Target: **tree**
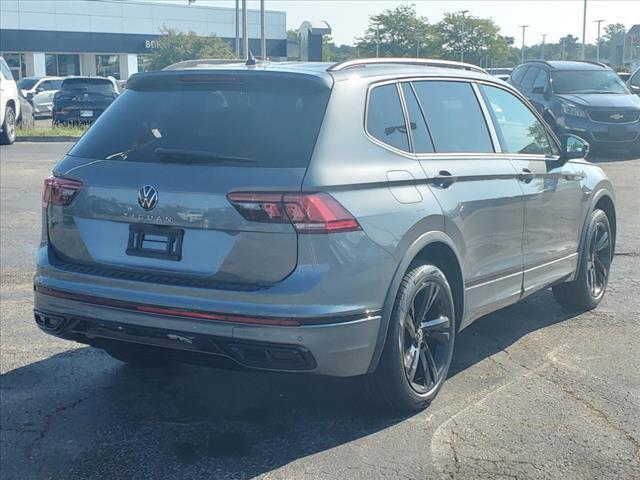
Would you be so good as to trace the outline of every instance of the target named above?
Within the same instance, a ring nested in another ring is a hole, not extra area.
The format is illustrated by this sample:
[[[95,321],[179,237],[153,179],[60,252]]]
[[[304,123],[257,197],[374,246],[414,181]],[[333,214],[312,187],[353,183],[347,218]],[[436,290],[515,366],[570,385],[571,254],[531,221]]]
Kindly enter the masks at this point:
[[[149,68],[153,70],[158,70],[174,63],[186,60],[211,58],[218,59],[231,59],[235,58],[235,54],[226,42],[215,35],[211,35],[206,37],[202,37],[193,32],[184,33],[164,26],[161,30],[162,36],[158,41],[158,45],[151,56],[149,64]]]
[[[624,24],[620,23],[616,23],[614,24],[609,24],[604,27],[604,32],[603,39],[608,42],[612,40],[615,36],[620,34],[624,35],[627,30]]]
[[[509,47],[513,42],[513,38],[500,35],[500,29],[493,20],[467,15],[464,19],[464,62],[487,65],[499,63],[505,61],[509,55]],[[435,40],[437,50],[442,58],[454,60],[459,60],[462,43],[462,14],[456,13],[446,13],[441,21],[435,27]]]
[[[357,45],[360,55],[373,57],[376,53],[376,45],[379,44],[379,57],[415,57],[417,48],[426,53],[426,47],[430,44],[432,29],[426,17],[417,17],[415,10],[413,5],[401,5],[393,9],[388,9],[381,13],[370,17],[369,25],[363,37],[357,39]]]
[[[337,46],[330,35],[325,35],[323,38],[323,61],[339,62],[357,58],[356,49],[354,46],[344,45]]]

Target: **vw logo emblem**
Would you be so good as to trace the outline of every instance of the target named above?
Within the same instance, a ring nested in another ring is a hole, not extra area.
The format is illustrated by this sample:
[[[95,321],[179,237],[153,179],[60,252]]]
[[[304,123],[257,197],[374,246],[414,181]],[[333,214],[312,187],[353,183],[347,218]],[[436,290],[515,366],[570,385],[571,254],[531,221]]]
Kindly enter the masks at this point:
[[[151,210],[155,208],[158,202],[158,193],[155,187],[149,185],[145,185],[139,189],[137,197],[139,205],[145,210]]]

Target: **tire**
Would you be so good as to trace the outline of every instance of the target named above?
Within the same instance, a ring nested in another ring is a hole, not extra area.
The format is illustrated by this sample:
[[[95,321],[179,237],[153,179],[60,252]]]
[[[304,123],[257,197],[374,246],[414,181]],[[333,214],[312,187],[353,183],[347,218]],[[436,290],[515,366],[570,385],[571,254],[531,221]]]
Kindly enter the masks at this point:
[[[16,137],[16,120],[14,108],[8,105],[6,108],[5,113],[4,123],[2,125],[2,131],[0,134],[0,142],[5,145],[14,144]]]
[[[105,348],[106,353],[115,359],[133,366],[148,367],[162,367],[171,363],[168,359],[164,357],[158,352],[147,350],[143,346],[139,347],[132,346],[130,347],[115,347]]]
[[[604,296],[608,282],[610,267],[613,256],[613,236],[608,217],[602,210],[595,209],[588,218],[586,233],[581,248],[579,267],[574,281],[555,285],[552,289],[554,297],[558,303],[564,307],[580,310],[588,310],[596,308]]]
[[[447,376],[453,354],[456,327],[453,297],[450,286],[443,272],[435,266],[426,264],[415,267],[405,274],[398,291],[387,334],[385,345],[377,370],[367,378],[370,393],[373,398],[389,409],[407,412],[415,412],[426,408],[436,396]],[[419,329],[415,328],[419,323],[423,327]]]

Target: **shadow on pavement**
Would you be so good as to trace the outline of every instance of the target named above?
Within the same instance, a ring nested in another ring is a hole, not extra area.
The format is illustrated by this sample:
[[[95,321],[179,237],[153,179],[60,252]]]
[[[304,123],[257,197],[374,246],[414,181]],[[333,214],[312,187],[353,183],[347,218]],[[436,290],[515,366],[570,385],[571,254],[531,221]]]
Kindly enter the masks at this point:
[[[266,373],[232,372],[178,364],[163,371],[133,368],[113,360],[100,350],[80,348],[11,371],[2,376],[3,471],[7,478],[27,478],[25,464],[33,468],[32,478],[249,478],[275,469],[303,457],[335,447],[388,428],[404,420],[406,416],[385,414],[371,407],[362,391],[360,379],[339,379]],[[549,292],[542,292],[521,303],[480,319],[459,335],[451,376],[457,375],[498,351],[505,349],[528,333],[568,319],[573,315],[556,306]]]

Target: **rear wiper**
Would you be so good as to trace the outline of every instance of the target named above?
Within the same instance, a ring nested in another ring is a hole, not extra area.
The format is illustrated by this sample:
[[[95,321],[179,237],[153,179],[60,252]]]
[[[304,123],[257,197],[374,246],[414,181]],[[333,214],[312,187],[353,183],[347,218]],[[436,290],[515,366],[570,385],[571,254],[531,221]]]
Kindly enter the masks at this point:
[[[248,157],[234,156],[199,150],[167,148],[156,148],[153,152],[163,159],[172,160],[170,159],[192,161],[210,161],[225,162],[248,163],[255,163],[257,159]]]

